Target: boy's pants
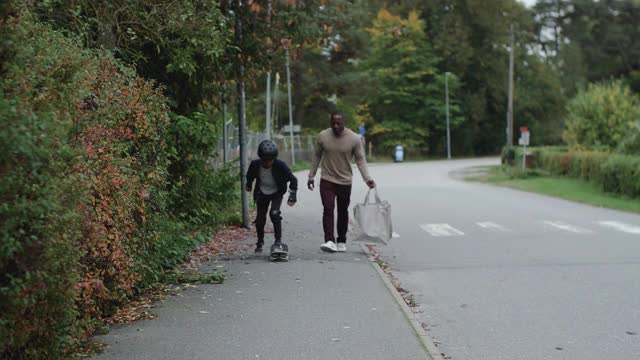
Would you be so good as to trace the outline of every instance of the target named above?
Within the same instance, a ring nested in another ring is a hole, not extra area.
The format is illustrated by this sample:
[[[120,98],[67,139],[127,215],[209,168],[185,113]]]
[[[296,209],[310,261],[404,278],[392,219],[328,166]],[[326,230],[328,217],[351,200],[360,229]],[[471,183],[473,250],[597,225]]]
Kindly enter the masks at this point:
[[[338,184],[321,179],[320,184],[320,193],[323,206],[323,225],[325,241],[335,241],[334,234],[334,209],[337,201],[337,243],[346,243],[346,235],[348,228],[348,208],[350,201],[351,190],[352,186]]]
[[[282,194],[275,193],[271,195],[266,195],[260,194],[257,198],[257,216],[255,222],[258,240],[257,244],[264,244],[264,229],[266,222],[266,216],[269,209],[269,205],[272,205],[269,214],[270,218],[273,224],[275,241],[280,243],[282,235],[281,219],[282,220],[280,209],[283,198]]]

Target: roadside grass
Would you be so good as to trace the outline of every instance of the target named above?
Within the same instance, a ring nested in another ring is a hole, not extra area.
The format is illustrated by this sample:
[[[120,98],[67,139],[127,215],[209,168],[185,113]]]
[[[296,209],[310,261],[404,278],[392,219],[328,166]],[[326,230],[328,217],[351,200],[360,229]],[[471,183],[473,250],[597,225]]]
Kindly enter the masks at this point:
[[[400,162],[406,163],[425,162],[437,161],[441,161],[450,160],[445,156],[426,156],[428,155],[420,156],[412,155],[408,155]],[[391,163],[395,163],[393,156],[374,155],[370,158],[367,154],[367,163],[378,163],[382,164]],[[456,160],[477,159],[482,157],[474,156],[458,156],[451,159]],[[485,157],[487,158],[499,158],[499,154],[497,155],[491,155]]]
[[[296,164],[294,165],[289,164],[290,166],[291,171],[294,172],[300,171],[307,170],[310,168],[310,162],[306,161],[302,160],[304,161],[296,161]]]
[[[477,173],[465,178],[465,180],[486,183],[551,196],[595,206],[631,212],[640,213],[640,200],[604,192],[598,185],[584,180],[565,177],[548,176],[543,173],[535,171],[528,171],[525,175],[521,171],[505,170],[500,165],[480,167]]]

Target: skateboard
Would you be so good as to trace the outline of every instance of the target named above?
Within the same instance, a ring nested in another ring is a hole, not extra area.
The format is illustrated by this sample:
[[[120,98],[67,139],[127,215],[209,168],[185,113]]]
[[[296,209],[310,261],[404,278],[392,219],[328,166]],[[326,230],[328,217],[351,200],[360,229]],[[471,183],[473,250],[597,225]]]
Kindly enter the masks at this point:
[[[288,261],[289,257],[288,249],[288,245],[280,243],[281,244],[274,244],[271,246],[270,253],[270,260],[273,261]]]

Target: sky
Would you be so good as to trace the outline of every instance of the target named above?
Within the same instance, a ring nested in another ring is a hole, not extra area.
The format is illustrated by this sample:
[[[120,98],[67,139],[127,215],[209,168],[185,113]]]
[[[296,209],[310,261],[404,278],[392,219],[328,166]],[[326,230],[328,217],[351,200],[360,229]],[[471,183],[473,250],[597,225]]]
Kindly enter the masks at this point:
[[[522,4],[523,2],[526,6],[530,7],[536,3],[536,0],[517,0],[520,1]]]

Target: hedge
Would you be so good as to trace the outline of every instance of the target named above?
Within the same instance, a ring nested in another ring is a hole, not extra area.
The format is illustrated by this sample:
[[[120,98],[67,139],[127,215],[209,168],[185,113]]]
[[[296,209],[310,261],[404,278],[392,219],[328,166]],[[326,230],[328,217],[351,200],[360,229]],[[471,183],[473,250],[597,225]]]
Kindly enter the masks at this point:
[[[539,148],[531,148],[531,156],[529,165],[535,168],[541,169],[552,175],[578,178],[601,185],[603,190],[607,192],[624,195],[630,197],[640,197],[640,156],[621,155],[598,151],[580,151],[576,150],[570,151],[562,148],[550,147],[543,147]],[[504,148],[502,163],[520,167],[522,154],[521,150],[514,148]]]
[[[622,194],[631,197],[640,197],[640,157],[636,156],[618,155],[612,155],[606,162],[602,164],[601,170],[602,174],[602,184],[605,191]]]
[[[196,243],[208,240],[211,229],[237,215],[237,193],[232,168],[216,172],[205,164],[212,152],[216,128],[208,125],[209,119],[199,115],[176,120],[170,116],[166,99],[159,86],[136,75],[135,71],[116,61],[109,53],[84,49],[73,41],[24,14],[3,24],[3,33],[11,33],[11,57],[2,58],[0,90],[0,359],[54,359],[69,356],[79,341],[91,335],[96,327],[125,301],[161,278],[164,271],[178,264]]]

